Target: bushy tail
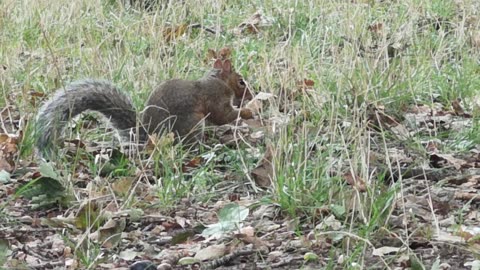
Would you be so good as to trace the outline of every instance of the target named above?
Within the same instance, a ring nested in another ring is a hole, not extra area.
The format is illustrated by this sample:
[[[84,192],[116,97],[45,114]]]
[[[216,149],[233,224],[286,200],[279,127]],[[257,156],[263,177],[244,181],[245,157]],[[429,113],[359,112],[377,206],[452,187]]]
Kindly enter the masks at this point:
[[[114,128],[118,130],[123,137],[128,136],[129,131],[137,126],[137,117],[132,103],[129,97],[121,92],[113,85],[104,81],[88,80],[71,83],[64,89],[57,90],[53,97],[44,104],[40,109],[37,116],[36,127],[36,145],[38,150],[41,155],[48,157],[53,154],[53,146],[61,134],[66,124],[66,122],[81,113],[88,110],[96,111],[102,114],[109,119]]]

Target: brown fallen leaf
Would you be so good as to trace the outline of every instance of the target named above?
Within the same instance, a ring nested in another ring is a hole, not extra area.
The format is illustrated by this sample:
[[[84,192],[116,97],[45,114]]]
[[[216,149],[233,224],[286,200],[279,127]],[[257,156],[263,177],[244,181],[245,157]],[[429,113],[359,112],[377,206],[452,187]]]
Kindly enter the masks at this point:
[[[452,165],[458,170],[460,169],[467,164],[467,161],[453,157],[453,155],[449,154],[443,154],[435,153],[430,155],[430,161],[434,167],[438,168],[440,167],[444,167],[442,166],[443,164],[442,163],[446,162],[450,165]]]
[[[471,34],[470,42],[472,47],[478,49],[476,50],[480,49],[480,31],[476,31]]]
[[[37,97],[44,97],[45,95],[45,93],[36,91],[32,89],[32,90],[29,91],[30,96]]]
[[[235,193],[231,193],[229,194],[228,195],[228,200],[232,202],[239,201],[240,201],[241,197],[240,194]]]
[[[115,194],[122,196],[127,196],[130,189],[135,180],[135,178],[131,177],[123,177],[119,179],[118,179],[112,183],[111,187]]]
[[[99,229],[98,234],[99,232],[99,241],[102,245],[102,247],[110,249],[116,247],[120,243],[121,239],[121,235],[124,230],[126,226],[126,222],[125,218],[121,217],[122,218],[113,218],[111,219]]]
[[[480,197],[478,193],[459,192],[455,192],[454,198],[458,200],[469,201],[475,202],[479,202],[480,201]]]
[[[269,144],[266,149],[265,153],[263,157],[260,161],[256,168],[254,168],[251,172],[251,174],[254,179],[256,184],[260,187],[267,187],[271,186],[271,182],[273,179],[273,168],[272,164],[273,156],[273,147]]]
[[[201,261],[211,260],[214,259],[219,258],[225,255],[227,251],[227,248],[225,244],[221,244],[217,245],[212,245],[207,247],[200,250],[195,254],[194,258]]]
[[[426,105],[422,105],[420,104],[412,107],[406,112],[408,112],[416,114],[426,114],[433,115],[433,109]]]
[[[430,154],[437,153],[439,150],[439,142],[431,140],[429,141],[428,142],[426,148],[427,153],[432,153]]]
[[[366,192],[366,184],[364,180],[358,176],[354,176],[351,171],[349,171],[343,175],[343,177],[347,182],[349,184],[354,187],[359,191],[362,192]]]
[[[0,136],[0,171],[4,170],[7,172],[12,172],[15,167],[15,159],[18,154],[18,150],[19,136],[8,134],[2,133]]]
[[[253,244],[254,248],[259,250],[263,248],[263,247],[267,247],[266,243],[259,238],[253,235],[249,235],[244,233],[239,233],[241,234],[236,234],[235,237],[236,237],[244,243],[247,244]]]
[[[255,34],[259,32],[258,28],[257,28],[260,23],[262,19],[262,16],[260,12],[257,12],[240,24],[238,27],[242,33],[244,32],[253,33]]]
[[[219,50],[217,55],[218,59],[225,60],[230,59],[232,51],[231,48],[227,47],[225,47]]]
[[[0,150],[3,154],[7,155],[11,155],[17,153],[18,148],[17,147],[19,141],[19,137],[14,135],[4,134],[0,134]]]
[[[175,221],[175,222],[168,220],[169,221],[162,222],[161,226],[162,225],[164,227],[165,231],[170,231],[174,229],[182,229],[182,226]]]
[[[259,11],[257,11],[257,12],[247,19],[240,24],[239,24],[237,28],[234,29],[234,33],[237,34],[248,33],[253,34],[257,34],[259,33],[261,28],[263,27],[272,25],[273,18],[268,18],[265,16]]]
[[[367,111],[369,122],[374,125],[378,127],[379,126],[396,127],[400,125],[399,121],[396,120],[396,119],[385,112],[385,106],[383,105],[378,105],[370,104],[368,107]]]
[[[200,156],[197,156],[193,158],[186,163],[182,165],[182,171],[185,172],[191,171],[191,170],[196,168],[200,166],[202,160]]]
[[[204,60],[205,63],[209,63],[211,59],[212,60],[216,60],[219,59],[223,61],[228,59],[231,60],[232,49],[228,47],[224,47],[217,52],[217,51],[212,49],[208,49],[207,54]]]
[[[217,58],[217,53],[216,51],[212,49],[208,49],[207,52],[207,54],[204,60],[204,63],[207,64],[212,60],[218,59]]]
[[[276,96],[270,93],[262,92],[258,92],[245,106],[245,108],[247,108],[251,110],[255,115],[261,115],[264,109],[264,104],[268,101],[271,105]]]
[[[258,115],[262,113],[263,109],[263,103],[261,100],[257,99],[252,99],[245,105],[245,109],[246,108],[250,110],[255,114]]]
[[[382,257],[389,254],[396,254],[402,249],[398,247],[394,247],[384,246],[383,247],[377,248],[374,249],[372,255],[374,256],[378,256]]]
[[[369,25],[367,29],[373,33],[378,35],[382,34],[384,27],[383,23],[376,23]]]
[[[173,26],[169,26],[165,27],[163,31],[163,35],[166,41],[168,42],[181,36],[185,33],[188,28],[189,25],[187,24],[179,24],[181,25]]]
[[[29,91],[30,98],[29,101],[31,105],[35,107],[37,103],[38,98],[43,98],[45,95],[45,93],[36,91],[32,89],[32,90]]]
[[[463,116],[465,113],[463,108],[460,103],[461,101],[462,100],[458,98],[451,102],[451,104],[454,110],[455,115],[459,116]]]
[[[301,91],[304,91],[308,89],[313,89],[314,85],[315,84],[313,80],[309,79],[303,79],[303,81],[297,81],[296,86],[297,84],[297,88]]]
[[[73,145],[74,146],[76,147],[74,148],[80,148],[84,149],[86,148],[86,144],[82,141],[78,139],[66,139],[65,138],[64,143],[68,143]]]
[[[15,167],[8,161],[2,157],[0,157],[0,171],[3,170],[7,172],[11,172],[13,171]]]
[[[153,134],[148,136],[149,137],[144,149],[147,153],[152,154],[155,150],[156,149],[162,149],[169,148],[174,142],[174,134],[173,132],[169,132],[169,133],[162,136],[158,136],[157,134]]]
[[[98,202],[94,200],[84,201],[80,206],[76,214],[74,221],[75,226],[80,229],[85,229],[91,226],[93,227],[97,226],[104,220],[100,214],[101,210],[101,206]]]

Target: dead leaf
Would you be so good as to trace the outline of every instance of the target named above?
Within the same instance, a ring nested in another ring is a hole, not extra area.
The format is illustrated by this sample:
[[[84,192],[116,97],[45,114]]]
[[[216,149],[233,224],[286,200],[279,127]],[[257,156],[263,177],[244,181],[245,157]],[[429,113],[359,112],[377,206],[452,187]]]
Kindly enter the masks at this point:
[[[274,97],[276,96],[271,93],[264,92],[260,92],[255,95],[254,99],[261,100],[269,100],[273,98],[276,98]]]
[[[332,230],[337,231],[341,229],[343,227],[341,222],[337,220],[333,214],[324,219],[321,223],[315,226],[316,231]]]
[[[158,265],[158,269],[156,263],[153,262],[149,260],[139,260],[141,261],[136,261],[127,268],[130,270],[144,270],[165,269],[171,269],[171,267],[167,262],[168,267],[162,267],[163,264]],[[110,264],[112,265],[99,265],[103,267],[102,269],[118,269],[116,270],[127,269],[123,267],[118,267],[117,263],[116,265]],[[140,253],[138,257],[144,257],[145,255]],[[139,256],[142,255],[144,256]]]
[[[256,140],[260,139],[264,137],[264,131],[260,130],[255,132],[254,131],[251,135],[250,133],[250,138]]]
[[[401,124],[397,121],[393,116],[391,116],[385,112],[385,106],[381,105],[377,105],[371,104],[368,107],[368,117],[371,123],[372,123],[377,126],[380,126],[395,127]],[[408,131],[404,131],[401,133],[407,133],[408,135]],[[397,128],[398,131],[402,128]]]
[[[112,190],[118,195],[122,196],[126,196],[131,187],[135,180],[135,178],[131,177],[123,177],[120,179],[118,179],[112,183]]]
[[[398,124],[389,128],[400,140],[405,140],[411,137],[410,134],[409,130],[403,125],[402,124]]]
[[[259,119],[247,119],[243,121],[248,127],[253,128],[264,128],[265,126],[263,122]]]
[[[467,164],[467,161],[453,157],[453,155],[449,154],[443,154],[435,153],[430,155],[430,161],[435,168],[443,167],[443,163],[446,161],[448,164],[452,165],[458,170],[460,169]]]
[[[182,171],[185,172],[191,171],[191,170],[196,168],[200,166],[202,159],[200,156],[196,156],[190,160],[185,164],[182,165]]]
[[[475,202],[479,202],[480,201],[480,197],[478,193],[459,192],[458,192],[457,193],[456,191],[454,196],[456,200],[469,201]]]
[[[254,248],[258,250],[260,250],[267,247],[266,243],[260,238],[257,237],[253,235],[241,234],[237,234],[236,237],[241,240],[242,240],[243,243],[248,244],[253,244]]]
[[[18,145],[20,139],[19,136],[8,134],[4,133],[0,134],[0,155],[2,155],[7,158],[17,154],[18,149],[17,145]]]
[[[460,236],[456,236],[442,230],[441,230],[438,232],[439,233],[434,235],[434,239],[437,241],[451,243],[456,243],[461,244],[459,243],[463,243],[466,241]]]
[[[313,80],[309,79],[303,79],[303,81],[297,81],[296,85],[297,85],[298,90],[303,91],[307,90],[308,89],[313,89],[314,85],[315,84]]]
[[[245,106],[245,108],[249,109],[251,111],[256,115],[260,115],[262,113],[263,109],[263,103],[261,100],[257,99],[251,99]]]
[[[254,227],[250,226],[245,226],[247,227],[244,227],[240,229],[240,233],[245,235],[248,236],[253,236],[255,235],[255,231]]]
[[[459,99],[455,99],[455,100],[451,102],[452,106],[454,110],[454,113],[458,116],[463,116],[465,113],[463,108],[462,107],[460,103],[462,101]]]
[[[155,149],[161,149],[168,148],[173,144],[175,140],[175,136],[173,132],[170,132],[162,136],[158,136],[158,134],[154,134],[147,136],[149,137],[144,149],[147,153],[152,154]]]
[[[238,27],[242,33],[244,32],[253,33],[255,34],[259,32],[258,28],[257,28],[260,23],[262,19],[262,16],[260,12],[257,12],[240,24]]]
[[[168,26],[164,28],[163,32],[163,36],[167,42],[168,42],[181,36],[185,33],[188,28],[188,24],[181,24],[177,26]]]
[[[178,224],[179,223],[168,221],[166,221],[161,224],[163,226],[166,231],[170,231],[174,229],[180,229],[183,227]]]
[[[269,18],[265,16],[259,11],[258,11],[246,20],[241,23],[238,27],[234,29],[234,33],[238,34],[247,33],[253,34],[257,34],[259,33],[261,28],[267,26],[271,26],[273,22],[273,18]]]
[[[79,264],[78,260],[76,260],[72,258],[68,259],[65,260],[65,265],[66,269],[78,269],[79,265]]]
[[[32,90],[29,91],[30,97],[29,101],[32,106],[36,107],[37,102],[38,98],[41,98],[45,96],[45,93],[36,91],[32,89]]]
[[[398,253],[401,249],[402,248],[395,247],[383,246],[385,247],[376,248],[373,250],[372,255],[377,256],[383,257],[385,255],[394,254]]]
[[[368,26],[368,30],[375,34],[379,35],[382,34],[384,27],[383,23],[382,23],[378,22],[380,23],[375,23]]]
[[[217,59],[217,53],[216,51],[212,49],[208,49],[207,52],[207,54],[204,60],[205,63],[209,63],[211,61],[209,60],[213,60]]]
[[[272,164],[273,156],[273,148],[270,144],[266,149],[265,153],[263,157],[260,161],[256,168],[252,170],[251,174],[254,179],[256,184],[260,187],[267,187],[271,186],[271,182],[273,177],[273,168]]]
[[[266,259],[267,262],[275,262],[279,260],[284,256],[285,256],[284,252],[276,250],[269,253],[267,258]]]
[[[126,226],[126,221],[124,217],[120,218],[113,218],[111,219],[99,229],[98,233],[99,233],[98,237],[99,241],[102,245],[102,247],[110,249],[116,247],[120,243],[121,239],[121,235],[124,230]]]
[[[81,204],[79,209],[76,214],[74,223],[76,227],[81,229],[85,229],[91,226],[94,227],[99,225],[102,220],[101,215],[100,217],[101,207],[97,202],[98,201],[90,200],[86,201]]]
[[[131,261],[135,259],[137,257],[139,257],[143,254],[140,252],[138,252],[132,249],[127,249],[122,251],[121,251],[118,256],[122,259],[127,261]]]
[[[183,217],[177,216],[175,216],[175,220],[179,226],[182,226],[180,227],[185,228],[186,224],[189,223],[187,219]]]
[[[2,171],[2,170],[8,173],[13,171],[15,167],[8,161],[2,157],[0,157],[0,171]]]
[[[217,52],[217,51],[212,49],[208,49],[207,54],[204,60],[205,63],[209,63],[211,59],[212,60],[216,60],[219,59],[223,61],[229,59],[231,59],[232,49],[228,47],[224,47]]]
[[[194,258],[198,260],[203,261],[215,259],[219,258],[225,255],[227,250],[225,244],[221,244],[217,245],[212,245],[200,250],[195,254]]]
[[[229,201],[233,202],[238,201],[240,201],[241,197],[240,198],[240,194],[234,193],[232,193],[228,195],[228,197]]]
[[[354,176],[351,171],[349,171],[343,175],[343,177],[351,186],[355,187],[358,191],[363,192],[367,191],[366,190],[366,184],[364,180],[358,176],[356,175]]]
[[[439,150],[439,142],[431,140],[429,141],[428,142],[426,148],[427,153],[434,154],[432,153],[437,153]]]
[[[480,31],[476,31],[472,33],[470,41],[472,47],[478,49],[480,49]]]
[[[43,92],[39,92],[32,89],[32,90],[29,91],[30,96],[35,97],[44,97],[45,95],[45,93]]]
[[[227,47],[223,47],[225,48],[220,49],[217,56],[218,56],[219,59],[224,60],[230,59],[232,51],[231,48]]]

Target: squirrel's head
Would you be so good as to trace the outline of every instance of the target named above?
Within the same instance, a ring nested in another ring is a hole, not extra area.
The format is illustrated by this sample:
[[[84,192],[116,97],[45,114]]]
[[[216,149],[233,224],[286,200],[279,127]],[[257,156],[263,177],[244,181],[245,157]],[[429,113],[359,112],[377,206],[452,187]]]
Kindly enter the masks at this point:
[[[217,59],[214,64],[212,68],[219,70],[217,77],[225,82],[234,92],[234,96],[233,103],[235,106],[239,106],[246,101],[253,98],[252,94],[249,88],[243,78],[239,73],[235,72],[229,59],[222,61],[221,59]]]

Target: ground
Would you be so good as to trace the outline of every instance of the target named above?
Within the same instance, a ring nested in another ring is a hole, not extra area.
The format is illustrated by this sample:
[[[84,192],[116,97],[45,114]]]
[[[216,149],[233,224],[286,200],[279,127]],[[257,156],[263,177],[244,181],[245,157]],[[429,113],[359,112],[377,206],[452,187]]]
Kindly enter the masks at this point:
[[[404,1],[286,1],[148,1],[82,0],[78,1],[8,0],[0,2],[0,80],[3,98],[0,102],[0,266],[8,269],[480,269],[480,195],[480,131],[478,117],[480,110],[480,4],[475,1],[408,0]],[[56,157],[46,160],[35,152],[37,110],[55,91],[82,77],[109,80],[130,96],[139,115],[148,96],[157,84],[172,78],[199,79],[218,57],[231,59],[237,72],[241,73],[255,97],[243,106],[253,111],[255,118],[217,127],[207,125],[203,142],[191,148],[175,143],[171,133],[152,137],[146,148],[117,140],[116,131],[96,113],[88,112],[66,123],[65,134],[55,147]]]

